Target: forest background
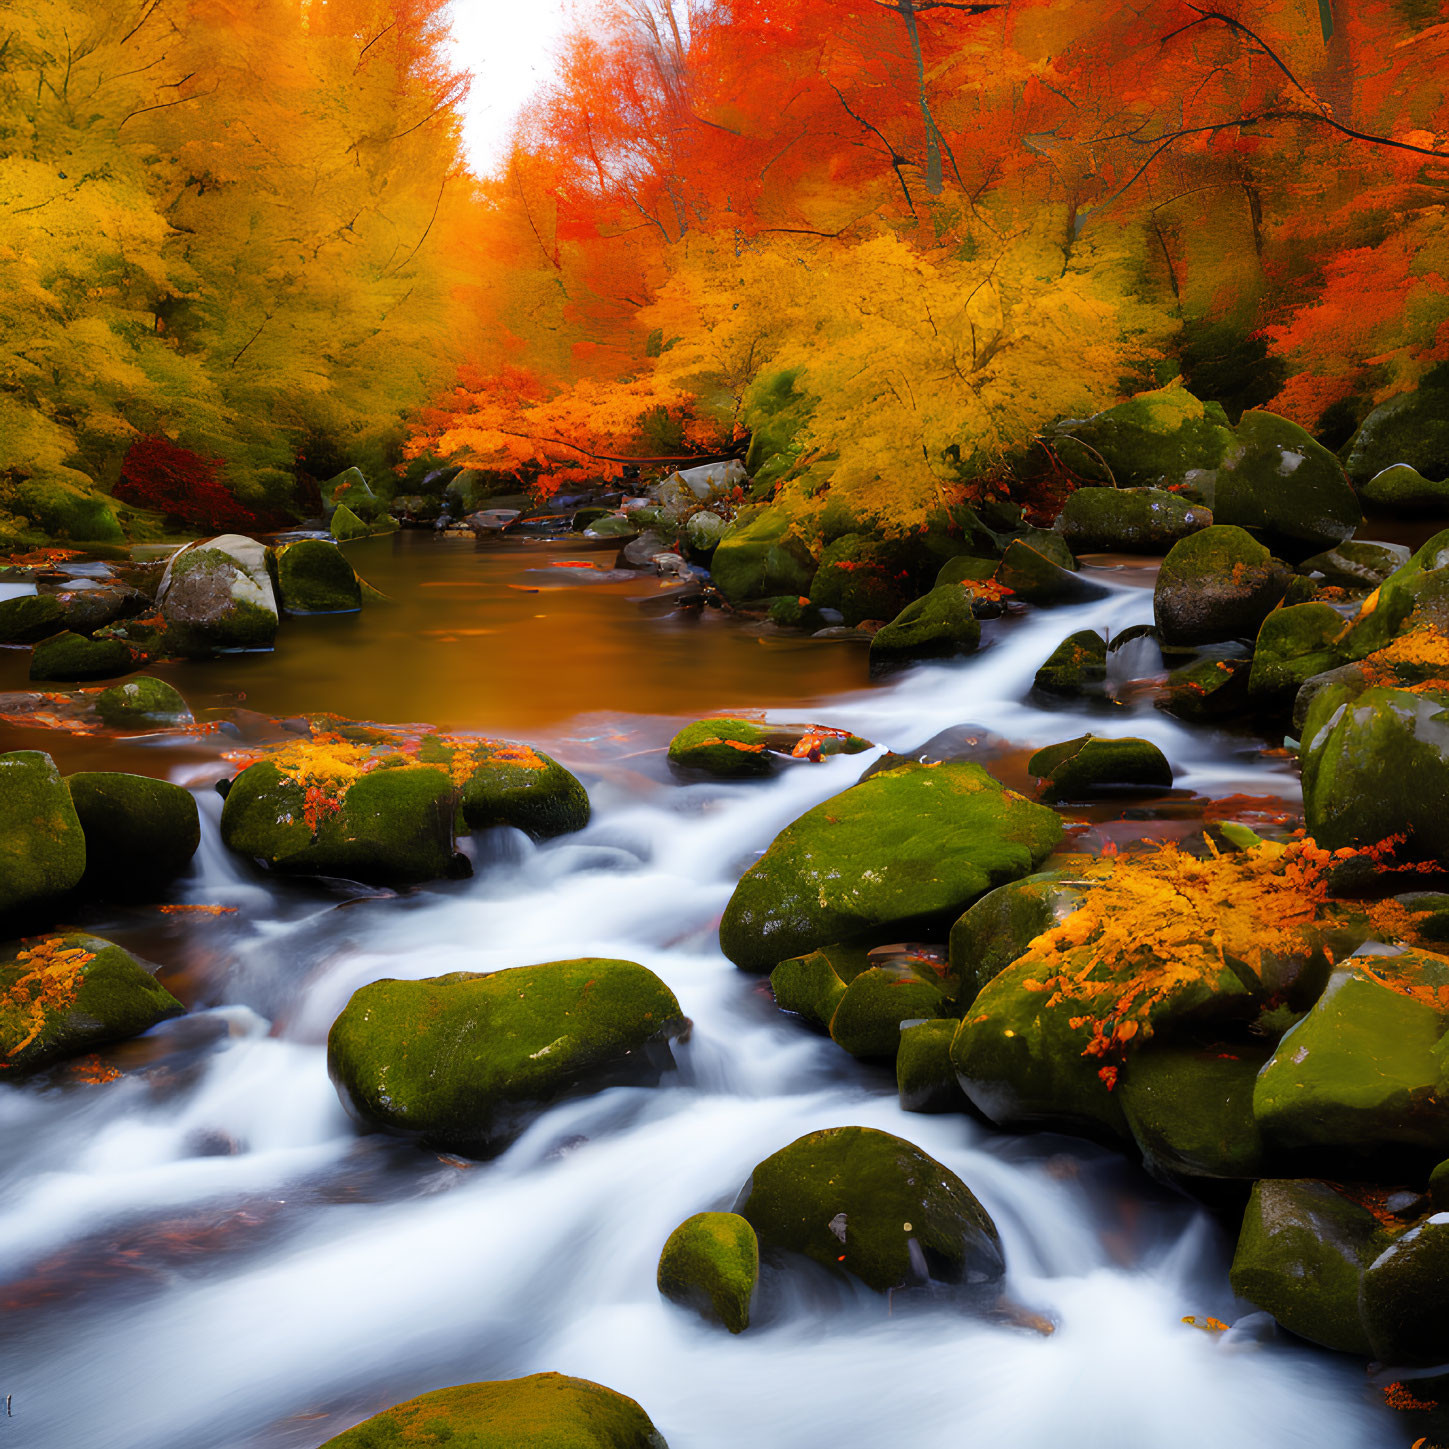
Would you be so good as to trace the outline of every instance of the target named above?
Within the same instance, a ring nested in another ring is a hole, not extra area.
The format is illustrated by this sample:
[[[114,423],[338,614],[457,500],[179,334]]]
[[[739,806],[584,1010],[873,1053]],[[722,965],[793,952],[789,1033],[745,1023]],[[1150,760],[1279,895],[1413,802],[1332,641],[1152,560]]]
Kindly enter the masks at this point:
[[[1437,0],[1236,0],[1216,10],[1179,0],[1084,5],[1075,0],[619,0],[567,41],[557,77],[525,112],[508,162],[487,178],[467,169],[459,119],[468,79],[450,67],[443,0],[12,0],[0,16],[0,544],[154,537],[170,527],[262,529],[316,512],[319,484],[355,464],[385,491],[409,491],[448,461],[539,492],[619,473],[623,460],[751,452],[758,497],[790,477],[804,496],[830,494],[889,528],[905,528],[940,501],[1041,487],[1037,440],[1054,419],[1089,413],[1180,377],[1199,400],[1284,413],[1336,449],[1378,402],[1419,386],[1449,388],[1449,7]]]

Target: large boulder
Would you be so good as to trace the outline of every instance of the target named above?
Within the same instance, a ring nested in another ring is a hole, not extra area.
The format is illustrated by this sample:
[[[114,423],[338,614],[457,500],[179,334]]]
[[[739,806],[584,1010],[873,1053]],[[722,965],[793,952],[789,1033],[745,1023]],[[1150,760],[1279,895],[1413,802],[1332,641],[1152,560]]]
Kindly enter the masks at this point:
[[[894,1060],[899,1047],[904,1023],[951,1016],[949,996],[941,979],[930,980],[906,963],[894,961],[878,965],[873,964],[849,980],[829,1020],[829,1033],[837,1045],[856,1057]]]
[[[1360,1312],[1368,1350],[1376,1360],[1390,1364],[1440,1365],[1449,1360],[1449,1323],[1443,1310],[1449,1287],[1449,1218],[1437,1213],[1387,1244],[1367,1266],[1362,1277]]]
[[[1214,523],[1214,516],[1207,508],[1166,490],[1157,488],[1084,487],[1071,493],[1056,524],[1074,553],[1107,552],[1154,555],[1164,554],[1180,539]]]
[[[909,554],[900,541],[885,541],[866,534],[850,533],[835,539],[825,546],[809,589],[809,601],[818,608],[839,610],[848,626],[866,620],[895,620],[913,596]]]
[[[1044,540],[1031,541],[1018,538],[1008,544],[994,574],[994,582],[1019,601],[1044,606],[1075,604],[1103,597],[1110,591],[1105,586],[1082,576],[1074,567],[1068,567],[1061,559],[1051,557]]]
[[[124,773],[81,772],[68,777],[66,782],[86,839],[86,884],[129,892],[150,892],[186,871],[200,843],[199,810],[192,793],[166,781]]]
[[[356,612],[362,607],[361,585],[352,566],[338,546],[319,539],[305,539],[279,545],[273,551],[277,592],[282,608],[292,614]]]
[[[668,1448],[642,1408],[635,1401],[590,1381],[548,1373],[512,1380],[470,1384],[434,1391],[390,1408],[327,1442],[322,1449],[426,1449],[446,1445],[451,1449],[658,1449]]]
[[[1327,603],[1311,602],[1277,608],[1264,619],[1256,639],[1248,684],[1250,695],[1271,700],[1289,700],[1308,679],[1341,665],[1344,657],[1339,641],[1346,631],[1345,619]]]
[[[780,961],[830,943],[885,932],[900,938],[916,926],[952,918],[986,890],[1031,872],[1060,841],[1063,827],[1056,813],[1007,789],[975,764],[905,765],[876,774],[811,810],[779,834],[764,855],[741,879],[724,913],[719,934],[725,954],[746,970],[769,971]]]
[[[743,514],[718,542],[711,563],[711,579],[728,599],[737,602],[785,595],[800,596],[808,594],[817,565],[809,547],[796,529],[794,515],[784,507],[774,506]]]
[[[958,584],[948,584],[936,588],[908,605],[872,637],[869,654],[871,671],[879,673],[918,661],[956,657],[974,652],[980,641],[980,625],[973,610],[973,596]]]
[[[0,949],[0,1078],[22,1076],[60,1060],[136,1035],[184,1011],[184,1006],[154,980],[151,970],[118,945],[91,935],[75,933],[31,938]]]
[[[1425,478],[1414,468],[1405,464],[1395,464],[1376,474],[1361,485],[1359,493],[1364,503],[1373,509],[1390,514],[1408,515],[1443,514],[1449,511],[1449,476],[1438,481]]]
[[[1442,367],[1425,379],[1415,391],[1393,397],[1370,412],[1344,449],[1345,469],[1356,484],[1363,484],[1394,465],[1407,465],[1428,479],[1449,479],[1449,370]]]
[[[120,638],[92,638],[68,631],[47,637],[34,647],[29,672],[31,680],[44,681],[77,682],[112,678],[134,671],[144,660],[143,654]]]
[[[334,1023],[328,1037],[328,1069],[346,1106],[364,1125],[421,1140],[426,1145],[485,1156],[500,1150],[552,1101],[622,1083],[654,1084],[673,1063],[668,1043],[689,1027],[670,988],[644,966],[621,960],[581,959],[482,973],[463,972],[417,981],[382,979],[358,989]]]
[[[685,513],[701,505],[724,499],[747,484],[749,480],[744,464],[737,458],[680,470],[670,474],[657,485],[655,492],[662,506]]]
[[[759,1243],[754,1229],[747,1220],[735,1213],[705,1212],[694,1215],[676,1228],[664,1245],[657,1268],[657,1286],[664,1297],[692,1308],[726,1327],[733,1334],[748,1328],[752,1301],[759,1278]]]
[[[366,477],[356,466],[347,468],[319,488],[324,516],[330,519],[340,507],[347,507],[359,518],[372,518],[382,511],[384,505],[374,492]]]
[[[1406,626],[1414,630],[1432,628],[1449,635],[1449,529],[1430,537],[1406,562],[1397,567],[1363,603],[1344,644],[1348,659],[1362,659],[1392,644]]]
[[[157,598],[165,624],[168,645],[178,653],[202,658],[223,651],[269,649],[273,644],[278,623],[278,607],[267,565],[265,546],[243,535],[228,534],[187,546],[169,561]]]
[[[0,600],[0,644],[32,644],[67,629],[66,610],[55,595],[38,593]]]
[[[71,797],[50,756],[34,750],[0,754],[0,921],[23,920],[52,906],[81,881],[86,865],[85,837]]]
[[[1254,639],[1264,619],[1282,600],[1291,579],[1287,569],[1244,530],[1236,526],[1214,525],[1174,544],[1162,564],[1154,591],[1154,614],[1160,637],[1167,644],[1202,644],[1239,638]]]
[[[464,821],[471,831],[506,825],[520,830],[535,839],[546,839],[583,829],[589,822],[591,809],[587,791],[581,782],[558,761],[526,744],[484,739],[473,745],[460,741],[450,764],[455,778],[462,778],[461,809]],[[426,764],[437,750],[440,756],[452,747],[431,737],[424,740],[417,756]]]
[[[984,1290],[994,1289],[1005,1275],[1002,1251],[996,1225],[966,1185],[951,1171],[912,1144],[889,1134],[862,1127],[841,1127],[810,1133],[758,1164],[736,1203],[736,1211],[754,1226],[763,1249],[804,1255],[832,1271],[847,1273],[879,1292],[931,1281]]]
[[[1153,794],[1172,789],[1174,771],[1159,747],[1150,741],[1136,737],[1099,737],[1090,734],[1043,748],[1032,755],[1026,768],[1039,780],[1042,799],[1053,801],[1089,799],[1104,793]]]

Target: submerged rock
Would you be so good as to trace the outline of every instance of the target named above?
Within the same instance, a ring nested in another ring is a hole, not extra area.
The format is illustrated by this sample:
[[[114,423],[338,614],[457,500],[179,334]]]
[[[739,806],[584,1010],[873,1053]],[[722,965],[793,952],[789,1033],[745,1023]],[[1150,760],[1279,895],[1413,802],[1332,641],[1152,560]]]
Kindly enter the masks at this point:
[[[165,625],[168,645],[180,654],[202,657],[225,651],[270,649],[278,627],[278,607],[267,565],[265,547],[251,538],[230,534],[190,545],[173,557],[167,567],[158,598]]]
[[[1073,492],[1067,500],[1057,524],[1074,553],[1116,552],[1152,555],[1165,554],[1176,541],[1215,522],[1210,510],[1162,488],[1084,487]]]
[[[143,660],[141,653],[124,640],[113,638],[90,638],[70,631],[45,638],[34,647],[29,673],[31,679],[41,681],[79,682],[116,677],[133,671]]]
[[[703,1212],[688,1219],[672,1232],[662,1251],[657,1269],[657,1285],[662,1296],[695,1310],[737,1334],[749,1326],[751,1305],[759,1277],[759,1243],[754,1229],[746,1219],[734,1213]]]
[[[152,971],[117,944],[79,932],[28,939],[0,949],[0,1079],[23,1076],[55,1062],[140,1034],[156,1024],[184,1012],[184,1006],[153,979]]]
[[[1005,1269],[996,1225],[966,1185],[952,1172],[908,1141],[873,1129],[851,1126],[812,1132],[758,1164],[741,1194],[736,1210],[754,1226],[764,1249],[804,1255],[830,1270],[854,1276],[879,1293],[931,1281],[988,1291],[1000,1283]]]
[[[345,1104],[363,1124],[451,1150],[486,1155],[500,1150],[552,1101],[622,1083],[654,1084],[673,1063],[668,1044],[689,1027],[670,988],[645,967],[626,961],[583,958],[485,973],[462,972],[418,981],[380,980],[358,989],[332,1027],[328,1039],[328,1069]]]
[[[1027,770],[1041,781],[1041,798],[1052,801],[1084,799],[1103,792],[1159,793],[1172,788],[1174,772],[1160,749],[1150,741],[1135,737],[1110,738],[1087,735],[1038,750],[1028,762]]]
[[[870,647],[870,668],[878,673],[918,661],[956,657],[974,652],[980,642],[980,625],[974,613],[972,596],[959,585],[947,584],[936,588],[910,604],[872,637]]]
[[[769,971],[780,961],[827,944],[886,930],[898,937],[917,923],[953,917],[992,886],[1030,872],[1059,842],[1063,829],[1056,813],[1007,790],[979,766],[969,764],[905,765],[874,775],[811,810],[779,834],[766,853],[741,879],[724,913],[719,934],[725,954],[746,970]]]
[[[47,909],[80,883],[86,864],[85,836],[70,795],[50,755],[36,751],[18,751],[0,755],[0,921],[23,920]]]
[[[338,547],[318,539],[303,539],[277,546],[273,552],[277,589],[282,608],[292,614],[355,612],[362,607],[361,587],[353,567]]]
[[[97,712],[104,723],[113,729],[136,730],[149,730],[191,720],[192,716],[183,697],[173,686],[163,680],[143,675],[124,683],[111,686],[100,693],[96,700]]]
[[[66,611],[54,594],[33,594],[0,600],[0,644],[31,644],[67,630]]]
[[[1107,678],[1107,644],[1103,635],[1093,630],[1082,630],[1071,635],[1062,641],[1038,670],[1034,680],[1034,688],[1045,693],[1071,697],[1103,692]]]
[[[322,1449],[411,1449],[447,1445],[454,1449],[617,1449],[668,1449],[642,1408],[635,1401],[592,1382],[547,1372],[513,1380],[469,1384],[435,1391],[390,1408],[327,1442]]]
[[[1164,642],[1171,644],[1200,644],[1256,636],[1264,619],[1278,604],[1287,590],[1290,577],[1286,568],[1244,530],[1235,526],[1213,525],[1175,544],[1163,562],[1154,592],[1155,623]]]
[[[65,780],[86,838],[86,884],[108,889],[145,892],[165,884],[187,869],[201,841],[198,805],[189,791],[166,781],[124,773],[80,772]]]

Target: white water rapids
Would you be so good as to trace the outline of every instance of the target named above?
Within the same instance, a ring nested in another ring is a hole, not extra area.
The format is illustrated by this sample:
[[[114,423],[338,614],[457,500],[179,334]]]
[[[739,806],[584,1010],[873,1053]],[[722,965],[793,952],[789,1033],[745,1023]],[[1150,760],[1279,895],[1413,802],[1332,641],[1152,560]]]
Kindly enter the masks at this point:
[[[476,878],[398,897],[352,899],[321,886],[276,886],[226,856],[215,835],[219,800],[202,786],[205,844],[178,899],[242,907],[217,925],[205,1007],[153,1033],[175,1050],[103,1087],[34,1086],[0,1092],[0,1291],[46,1282],[0,1319],[0,1449],[311,1449],[387,1404],[448,1384],[552,1370],[596,1380],[639,1399],[673,1449],[1223,1449],[1223,1445],[1381,1449],[1393,1431],[1365,1392],[1362,1364],[1292,1344],[1229,1294],[1229,1243],[1206,1214],[1156,1188],[1121,1157],[1063,1138],[994,1134],[964,1117],[902,1114],[889,1073],[863,1066],[773,1008],[766,993],[719,955],[713,928],[740,872],[793,817],[855,781],[870,755],[791,769],[769,783],[679,785],[626,759],[590,778],[595,819],[584,833],[537,847],[510,833],[479,842]],[[499,1159],[471,1165],[355,1131],[325,1072],[325,1033],[353,990],[381,976],[416,978],[583,955],[637,959],[668,981],[696,1026],[660,1088],[619,1088],[552,1108]],[[738,1339],[661,1300],[653,1283],[659,1249],[673,1226],[699,1210],[729,1207],[756,1162],[807,1131],[848,1123],[906,1136],[961,1175],[993,1215],[1004,1239],[1012,1298],[1058,1323],[1052,1337],[973,1318],[951,1304],[905,1305],[806,1276]],[[818,719],[906,749],[966,721],[1023,744],[1040,745],[1085,731],[1146,734],[1165,750],[1186,790],[1295,794],[1287,768],[1235,758],[1250,742],[1179,723],[1148,706],[1109,717],[1024,703],[1034,670],[1068,632],[1150,621],[1150,594],[1130,587],[1099,603],[1029,613],[972,660],[924,668],[816,711]],[[1236,1324],[1226,1335],[1183,1324],[1187,1314]],[[567,730],[545,745],[569,757]]]

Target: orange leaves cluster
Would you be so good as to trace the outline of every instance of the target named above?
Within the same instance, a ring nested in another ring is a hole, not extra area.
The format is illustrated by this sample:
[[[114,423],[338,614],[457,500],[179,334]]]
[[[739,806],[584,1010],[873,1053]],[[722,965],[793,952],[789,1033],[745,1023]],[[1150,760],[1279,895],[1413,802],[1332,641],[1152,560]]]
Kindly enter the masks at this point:
[[[20,974],[0,997],[0,1070],[6,1069],[20,1053],[39,1037],[51,1015],[69,1008],[75,1003],[86,967],[96,955],[78,946],[68,946],[64,937],[54,936],[40,939],[17,954],[14,963]]]

